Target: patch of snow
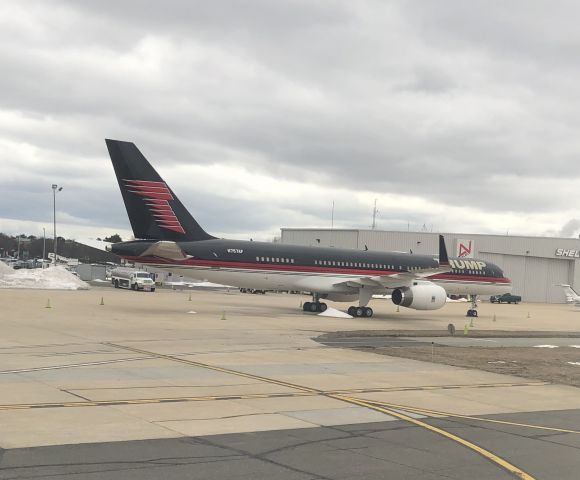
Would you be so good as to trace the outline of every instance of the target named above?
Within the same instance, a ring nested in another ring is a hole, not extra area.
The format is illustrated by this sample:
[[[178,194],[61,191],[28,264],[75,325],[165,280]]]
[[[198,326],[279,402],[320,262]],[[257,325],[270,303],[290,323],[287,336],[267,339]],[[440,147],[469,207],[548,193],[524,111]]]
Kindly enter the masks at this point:
[[[197,312],[195,311],[189,311],[186,313],[191,314],[197,314]]]
[[[569,347],[574,348],[580,348],[580,345],[569,345]]]
[[[506,364],[506,362],[504,361],[489,361],[486,363],[491,364]]]
[[[57,266],[44,269],[27,269],[13,270],[7,274],[0,274],[0,288],[37,289],[76,290],[82,290],[89,289],[89,285],[61,266]]]
[[[335,318],[353,318],[352,316],[347,313],[343,312],[331,307],[328,307],[325,311],[318,314],[318,316],[330,317]]]
[[[11,267],[2,261],[0,261],[0,276],[4,275],[5,274],[11,274],[15,272],[15,270]]]
[[[558,348],[558,346],[554,345],[537,345],[533,347],[537,348]]]
[[[573,365],[580,366],[580,362],[567,362],[568,364]]]

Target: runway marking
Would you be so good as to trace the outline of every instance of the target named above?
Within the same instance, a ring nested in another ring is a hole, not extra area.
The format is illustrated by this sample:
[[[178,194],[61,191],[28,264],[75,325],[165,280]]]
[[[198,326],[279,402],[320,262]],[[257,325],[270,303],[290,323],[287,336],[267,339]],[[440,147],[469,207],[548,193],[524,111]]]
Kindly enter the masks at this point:
[[[13,374],[27,373],[39,371],[56,370],[60,369],[75,368],[90,366],[101,365],[124,362],[137,361],[147,360],[155,358],[155,356],[147,356],[145,357],[139,357],[120,359],[115,359],[100,361],[61,365],[41,367],[34,367],[22,369],[8,370],[0,371],[0,375]]]
[[[231,395],[165,397],[134,399],[94,400],[71,402],[37,403],[21,404],[6,404],[0,405],[0,410],[14,410],[48,408],[79,407],[85,407],[92,406],[96,407],[135,404],[133,405],[159,403],[176,403],[233,400],[274,398],[289,398],[296,397],[342,395],[368,393],[384,393],[404,391],[417,391],[443,389],[472,388],[509,387],[544,385],[546,383],[535,383],[507,384],[496,384],[453,385],[414,387],[395,387],[322,391],[314,390],[310,392],[283,392]],[[380,403],[373,401],[368,403]]]
[[[460,418],[484,422],[508,425],[513,426],[552,431],[563,433],[580,434],[580,431],[552,427],[514,422],[491,419],[473,416],[456,414],[447,412],[444,412],[416,407],[395,404],[384,402],[368,400],[369,403],[407,411],[408,412],[417,413],[425,415],[435,415],[443,417],[449,417]]]
[[[397,411],[370,403],[365,401],[350,397],[344,397],[336,396],[332,398],[342,399],[345,401],[378,411],[413,424],[425,429],[433,432],[451,440],[477,453],[491,461],[518,478],[525,480],[534,480],[534,478],[516,466],[508,462],[502,458],[480,446],[442,429],[406,415]]]
[[[322,391],[319,390],[291,383],[257,375],[238,371],[194,361],[173,356],[174,355],[168,355],[125,346],[107,342],[103,344],[127,350],[146,355],[151,355],[155,357],[186,364],[189,365],[224,373],[252,379],[260,381],[303,391],[320,393]]]
[[[314,393],[339,400],[348,403],[361,406],[378,411],[421,427],[445,437],[481,455],[512,474],[524,480],[535,480],[532,476],[493,453],[477,445],[444,430],[390,409],[380,406],[374,405],[365,401],[351,397],[334,394],[330,394],[318,389],[299,385],[270,378],[229,369],[175,357],[171,355],[159,354],[152,352],[107,342],[106,345],[112,346],[123,349],[127,349],[141,354],[152,355],[162,358],[220,372],[257,380],[296,389],[303,392]]]

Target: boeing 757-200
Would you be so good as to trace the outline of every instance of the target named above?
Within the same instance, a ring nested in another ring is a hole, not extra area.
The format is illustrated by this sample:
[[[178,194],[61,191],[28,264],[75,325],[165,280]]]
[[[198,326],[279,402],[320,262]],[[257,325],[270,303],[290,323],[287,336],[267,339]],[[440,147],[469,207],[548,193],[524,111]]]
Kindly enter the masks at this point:
[[[166,269],[180,275],[206,279],[211,282],[252,289],[306,291],[311,293],[313,301],[304,303],[303,310],[310,312],[323,312],[327,307],[323,300],[358,303],[348,308],[348,313],[357,317],[371,317],[374,311],[367,305],[374,294],[390,294],[395,305],[420,310],[434,310],[445,306],[447,294],[471,295],[472,303],[467,316],[477,316],[476,295],[500,295],[510,290],[511,282],[495,264],[476,259],[448,258],[444,239],[440,235],[438,255],[424,255],[349,249],[314,247],[262,242],[219,239],[209,234],[202,228],[133,143],[106,139],[109,152],[136,241],[119,242],[111,246],[109,250],[125,259],[161,269]]]

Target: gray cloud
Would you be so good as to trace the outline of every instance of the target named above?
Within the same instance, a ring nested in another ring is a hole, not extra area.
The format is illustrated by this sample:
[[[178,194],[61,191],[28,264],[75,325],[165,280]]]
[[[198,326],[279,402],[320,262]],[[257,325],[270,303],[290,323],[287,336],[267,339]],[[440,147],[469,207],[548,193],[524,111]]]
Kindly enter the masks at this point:
[[[575,218],[574,219],[570,219],[567,223],[563,225],[559,233],[560,236],[565,237],[570,237],[575,235],[580,229],[580,220]]]
[[[384,197],[382,225],[402,229],[406,223],[435,223],[454,230],[506,231],[515,217],[526,218],[526,234],[555,230],[576,213],[568,211],[577,201],[574,161],[580,152],[579,115],[573,100],[580,95],[576,57],[580,36],[573,20],[580,9],[573,1],[559,4],[562,10],[542,2],[495,3],[446,1],[420,5],[401,1],[239,1],[103,2],[57,0],[50,2],[4,2],[0,9],[0,147],[0,161],[6,173],[0,180],[0,189],[12,200],[1,207],[0,218],[42,221],[50,213],[45,187],[54,181],[68,185],[62,203],[63,214],[95,225],[128,228],[102,138],[133,139],[158,168],[220,165],[222,175],[243,170],[288,183],[286,189],[303,182],[319,203],[272,196],[264,206],[263,195],[240,199],[236,192],[197,191],[196,181],[180,183],[182,201],[195,206],[201,221],[211,230],[225,232],[275,231],[278,226],[327,225],[330,200],[350,196],[350,205],[337,212],[340,225],[368,227],[371,204],[363,205],[360,192]],[[447,217],[404,199],[410,196],[438,206],[465,209]]]

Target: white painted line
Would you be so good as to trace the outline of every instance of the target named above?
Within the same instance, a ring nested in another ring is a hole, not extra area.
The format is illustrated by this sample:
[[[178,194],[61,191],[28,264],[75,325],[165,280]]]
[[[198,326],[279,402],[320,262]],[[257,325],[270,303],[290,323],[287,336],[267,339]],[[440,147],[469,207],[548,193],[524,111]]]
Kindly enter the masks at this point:
[[[31,368],[26,369],[10,370],[0,371],[0,375],[7,374],[27,373],[30,372],[52,370],[90,366],[109,364],[116,363],[133,361],[146,360],[156,358],[152,356],[147,356],[143,357],[137,357],[131,358],[110,360],[84,363],[52,366]]]

